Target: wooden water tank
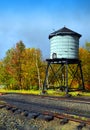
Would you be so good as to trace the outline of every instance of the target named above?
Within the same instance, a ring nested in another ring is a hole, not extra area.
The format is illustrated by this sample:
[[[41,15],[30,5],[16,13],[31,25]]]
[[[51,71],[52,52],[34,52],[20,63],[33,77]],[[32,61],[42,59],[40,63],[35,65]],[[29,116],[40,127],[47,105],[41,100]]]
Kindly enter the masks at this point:
[[[81,36],[80,34],[73,31],[65,27],[62,28],[54,32],[49,35],[50,45],[50,59],[58,58],[73,59],[78,59],[79,57],[79,39]]]

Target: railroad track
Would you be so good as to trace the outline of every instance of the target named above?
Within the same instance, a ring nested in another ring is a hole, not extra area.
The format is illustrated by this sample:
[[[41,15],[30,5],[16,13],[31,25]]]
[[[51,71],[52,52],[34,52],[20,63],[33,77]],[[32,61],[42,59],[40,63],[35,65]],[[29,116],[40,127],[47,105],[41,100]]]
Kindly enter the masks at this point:
[[[16,95],[18,96],[18,95],[22,96],[20,95],[29,96],[33,98],[33,97],[36,98],[34,97],[39,98],[53,100],[63,100],[73,102],[79,102],[77,103],[81,102],[80,103],[90,104],[90,97],[85,97],[81,96],[75,97],[65,97],[53,96],[41,95],[37,95],[29,94],[31,95],[27,94],[19,94],[17,93]],[[10,94],[6,93],[5,94],[3,93],[0,95],[12,95],[10,96],[14,95],[15,95],[15,94],[15,93]]]
[[[64,124],[66,121],[66,123],[70,120],[77,122],[80,122],[80,126],[82,127],[86,125],[86,124],[90,125],[90,103],[89,99],[80,98],[67,98],[48,96],[29,95],[17,94],[8,94],[0,96],[0,100],[4,100],[6,103],[7,104],[0,107],[6,107],[6,109],[10,110],[14,113],[20,114],[21,113],[25,116],[30,117],[30,116],[35,119],[36,118],[40,119],[39,118],[43,119],[47,121],[49,121],[55,118],[63,119],[62,123]]]

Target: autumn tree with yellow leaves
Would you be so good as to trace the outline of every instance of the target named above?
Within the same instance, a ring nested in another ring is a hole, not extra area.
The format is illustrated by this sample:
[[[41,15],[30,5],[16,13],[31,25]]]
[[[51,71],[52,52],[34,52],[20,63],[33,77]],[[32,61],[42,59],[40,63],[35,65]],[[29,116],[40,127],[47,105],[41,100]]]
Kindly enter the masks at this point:
[[[13,48],[9,49],[6,53],[6,54],[5,58],[1,61],[0,66],[0,84],[3,84],[7,87],[5,88],[12,89],[41,89],[44,75],[44,71],[42,70],[44,69],[42,59],[42,55],[40,50],[39,49],[31,48],[26,48],[23,42],[21,41],[15,44],[17,45]]]

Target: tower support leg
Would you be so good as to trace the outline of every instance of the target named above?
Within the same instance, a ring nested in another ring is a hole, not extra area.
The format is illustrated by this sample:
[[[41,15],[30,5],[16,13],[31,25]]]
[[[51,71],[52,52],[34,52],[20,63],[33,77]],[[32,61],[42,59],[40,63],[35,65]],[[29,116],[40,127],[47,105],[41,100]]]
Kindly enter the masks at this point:
[[[79,64],[81,76],[82,82],[82,89],[85,90],[84,80],[83,75],[81,63],[81,62],[80,60]]]
[[[50,64],[50,62],[48,62],[45,75],[45,79],[43,85],[43,93],[44,93],[46,89],[47,91],[47,81],[48,75],[48,71]]]
[[[68,64],[66,60],[66,94],[68,94]]]

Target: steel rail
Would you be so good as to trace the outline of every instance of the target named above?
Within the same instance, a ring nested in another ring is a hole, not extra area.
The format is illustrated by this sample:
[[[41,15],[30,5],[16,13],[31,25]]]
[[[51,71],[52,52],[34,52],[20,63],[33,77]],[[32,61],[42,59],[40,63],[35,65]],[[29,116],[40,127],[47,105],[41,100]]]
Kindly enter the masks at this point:
[[[54,113],[49,111],[46,111],[42,113],[46,115],[51,115],[57,118],[62,119],[66,118],[72,121],[81,123],[84,122],[86,124],[90,125],[90,119],[84,120],[82,118],[78,117],[79,118],[74,117],[74,115],[72,116],[68,114],[64,114]]]

